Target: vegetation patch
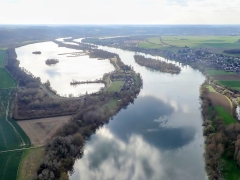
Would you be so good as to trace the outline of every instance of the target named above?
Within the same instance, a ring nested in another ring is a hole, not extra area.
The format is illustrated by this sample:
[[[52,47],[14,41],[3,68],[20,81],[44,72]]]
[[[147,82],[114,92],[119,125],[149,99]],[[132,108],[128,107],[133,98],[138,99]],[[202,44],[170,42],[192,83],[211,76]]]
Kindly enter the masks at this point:
[[[238,80],[239,81],[236,80],[234,81],[218,81],[218,84],[222,85],[226,87],[233,88],[231,89],[238,88],[240,87],[240,81]]]
[[[229,75],[236,74],[238,73],[232,72],[227,72],[223,70],[215,70],[211,69],[213,70],[206,70],[205,73],[211,76],[224,75]]]
[[[1,169],[0,174],[0,179],[3,180],[15,180],[17,179],[17,175],[20,161],[22,156],[23,151],[12,151],[14,152],[10,152],[0,153],[0,165]]]
[[[217,111],[219,115],[219,116],[223,118],[224,123],[228,125],[233,123],[237,123],[237,120],[230,114],[221,106],[214,106],[214,107]]]
[[[223,170],[222,174],[223,172],[223,178],[224,176],[225,180],[239,180],[240,174],[240,169],[239,169],[237,164],[236,161],[232,160],[234,159],[230,159],[228,158],[224,157],[222,158],[223,162],[223,166],[224,166]]]
[[[0,85],[0,89],[3,88],[9,88],[16,87],[17,85],[17,83],[13,78],[6,70],[5,68],[1,68],[0,66],[0,78],[1,76]]]
[[[216,92],[214,88],[210,85],[206,85],[206,87],[209,91],[210,92]]]
[[[123,86],[124,82],[122,81],[113,81],[111,85],[108,89],[108,91],[113,92],[119,92],[120,91],[122,86]]]

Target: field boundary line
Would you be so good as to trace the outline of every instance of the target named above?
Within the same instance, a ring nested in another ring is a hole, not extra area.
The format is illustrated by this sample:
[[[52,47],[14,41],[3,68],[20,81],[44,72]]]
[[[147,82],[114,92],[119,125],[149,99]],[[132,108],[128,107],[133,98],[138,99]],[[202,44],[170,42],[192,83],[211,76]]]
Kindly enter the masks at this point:
[[[30,149],[35,149],[41,147],[45,147],[42,145],[38,145],[40,146],[33,146],[28,148],[24,148],[14,149],[8,150],[0,151],[0,155],[2,153],[12,152],[16,151],[20,151]]]

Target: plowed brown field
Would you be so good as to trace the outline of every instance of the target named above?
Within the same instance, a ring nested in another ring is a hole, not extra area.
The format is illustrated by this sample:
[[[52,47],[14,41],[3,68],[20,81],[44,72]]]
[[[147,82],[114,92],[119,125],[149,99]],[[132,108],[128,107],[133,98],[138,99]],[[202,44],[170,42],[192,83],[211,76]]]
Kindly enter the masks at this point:
[[[211,100],[211,101],[214,106],[222,106],[225,110],[231,114],[232,113],[231,109],[231,105],[229,101],[224,95],[214,92],[208,92],[208,96]]]
[[[43,145],[52,137],[55,132],[67,122],[71,116],[58,116],[60,117],[43,118],[39,119],[27,120],[19,121],[17,122],[25,132],[28,136],[30,139],[32,144],[35,145]]]

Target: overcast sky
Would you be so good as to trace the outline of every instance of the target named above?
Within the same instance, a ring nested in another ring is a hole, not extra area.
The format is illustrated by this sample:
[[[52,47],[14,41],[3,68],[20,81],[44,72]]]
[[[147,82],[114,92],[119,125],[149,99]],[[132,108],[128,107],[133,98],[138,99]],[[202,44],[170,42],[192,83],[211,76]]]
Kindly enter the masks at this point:
[[[240,0],[0,0],[0,24],[240,24]]]

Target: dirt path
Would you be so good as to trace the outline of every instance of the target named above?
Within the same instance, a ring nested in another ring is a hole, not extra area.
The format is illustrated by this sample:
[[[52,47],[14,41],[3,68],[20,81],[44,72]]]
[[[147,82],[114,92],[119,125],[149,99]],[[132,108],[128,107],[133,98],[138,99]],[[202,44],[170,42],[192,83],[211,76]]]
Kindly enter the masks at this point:
[[[0,151],[0,153],[12,152],[16,151],[20,151],[30,149],[35,149],[43,146],[34,146],[32,147],[26,148],[22,148],[14,149],[10,150]]]

